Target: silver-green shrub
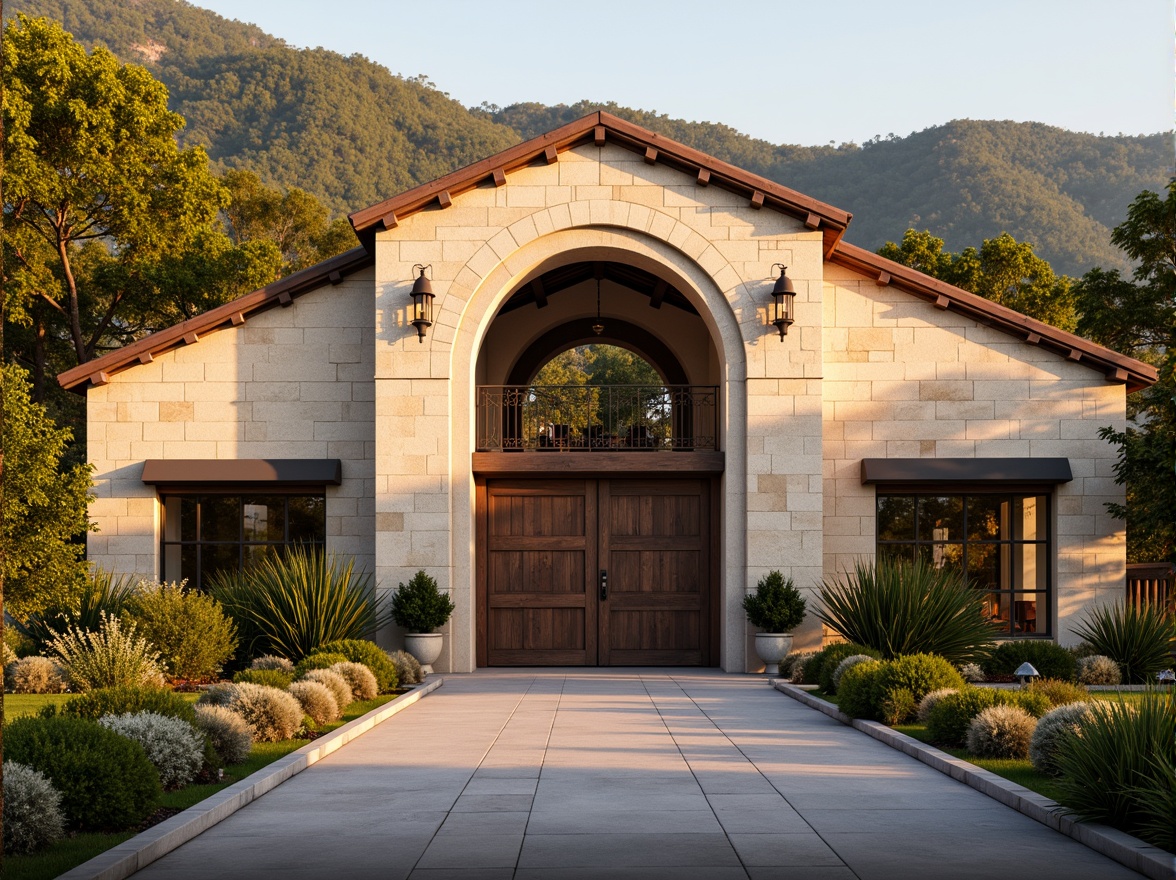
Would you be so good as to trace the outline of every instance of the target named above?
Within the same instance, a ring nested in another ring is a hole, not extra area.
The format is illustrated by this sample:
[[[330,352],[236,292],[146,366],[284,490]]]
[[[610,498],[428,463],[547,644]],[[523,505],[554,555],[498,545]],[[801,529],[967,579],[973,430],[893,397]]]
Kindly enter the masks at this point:
[[[300,703],[289,693],[277,688],[249,683],[233,684],[233,692],[227,707],[241,716],[249,727],[255,742],[274,742],[292,738],[302,724],[303,713]]]
[[[61,806],[62,797],[44,774],[16,761],[4,761],[3,766],[3,810],[4,852],[11,854],[32,853],[61,838],[64,834],[65,821]]]
[[[960,692],[955,688],[939,688],[926,694],[920,702],[917,711],[917,718],[920,723],[926,724],[931,712],[937,703],[945,697]]]
[[[221,682],[205,689],[197,700],[197,706],[213,706],[228,707],[231,703],[236,690],[236,685],[228,682]]]
[[[67,690],[67,683],[59,666],[50,659],[42,656],[29,656],[11,663],[5,670],[5,685],[8,691],[13,693],[32,694],[61,693]]]
[[[399,683],[403,686],[409,686],[421,683],[425,678],[418,660],[406,651],[399,650],[388,655],[397,670]]]
[[[986,681],[986,677],[980,665],[975,662],[968,662],[960,665],[960,673],[966,682],[971,683],[982,683]]]
[[[1079,683],[1087,685],[1119,685],[1122,680],[1122,671],[1118,663],[1109,657],[1099,654],[1078,658],[1077,665]]]
[[[367,700],[375,698],[378,694],[378,686],[376,678],[369,668],[362,664],[348,661],[334,664],[330,669],[343,677],[349,683],[354,700]]]
[[[103,716],[97,723],[139,744],[158,773],[161,784],[165,790],[179,788],[192,781],[201,768],[203,760],[204,738],[201,732],[182,719],[150,712]]]
[[[288,686],[287,690],[300,704],[304,713],[310,717],[317,725],[327,724],[338,719],[341,715],[337,702],[332,692],[323,684],[313,681],[304,680],[295,682]]]
[[[353,697],[351,687],[347,680],[340,674],[329,669],[312,669],[305,674],[301,680],[315,682],[323,685],[331,691],[336,700],[340,712],[353,701]]]
[[[967,751],[979,757],[1000,758],[1026,758],[1037,720],[1024,709],[1011,705],[994,705],[982,710],[969,724],[966,740]]]
[[[846,670],[860,663],[870,661],[874,661],[877,659],[865,654],[855,654],[842,659],[838,664],[832,673],[831,680],[833,692],[835,693],[842,677]]]
[[[145,638],[137,636],[135,623],[129,622],[124,626],[119,618],[102,611],[100,629],[92,631],[72,627],[50,642],[50,647],[74,690],[83,691],[106,687],[160,687],[164,683],[163,674],[158,662],[159,655]]]
[[[1055,759],[1064,736],[1077,733],[1083,720],[1091,710],[1087,702],[1076,702],[1056,707],[1041,717],[1030,742],[1029,757],[1033,765],[1038,771],[1056,776],[1059,772]]]
[[[209,742],[225,764],[235,764],[243,762],[249,757],[253,742],[252,731],[240,715],[224,706],[214,705],[196,705],[196,725],[203,731]]]
[[[288,659],[274,655],[264,655],[254,659],[250,665],[250,669],[257,670],[275,670],[280,672],[294,674],[294,664]]]
[[[818,652],[805,652],[797,656],[790,664],[789,680],[791,683],[800,684],[804,683],[806,665],[816,657]]]

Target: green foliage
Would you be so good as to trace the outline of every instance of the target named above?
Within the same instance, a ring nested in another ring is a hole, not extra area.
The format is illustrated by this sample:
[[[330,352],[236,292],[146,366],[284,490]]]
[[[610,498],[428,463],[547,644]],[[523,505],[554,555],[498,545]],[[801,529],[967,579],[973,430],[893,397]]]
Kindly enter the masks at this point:
[[[232,656],[237,644],[235,625],[225,614],[220,604],[212,596],[192,590],[185,590],[183,585],[141,581],[127,605],[125,616],[135,623],[140,633],[160,651],[162,664],[170,677],[191,680],[208,680],[218,675],[223,664]]]
[[[341,662],[347,662],[350,658],[340,653],[323,653],[315,652],[303,658],[294,668],[294,676],[296,680],[305,676],[307,672],[317,669],[328,669],[335,664]]]
[[[1023,639],[1002,642],[988,657],[982,660],[981,665],[986,675],[1012,675],[1021,664],[1029,662],[1036,668],[1042,678],[1072,681],[1076,678],[1076,659],[1071,652],[1052,641]]]
[[[802,622],[806,614],[806,603],[790,577],[786,581],[780,571],[772,571],[759,580],[754,594],[744,595],[742,603],[749,622],[769,633],[789,633]]]
[[[900,688],[910,691],[916,704],[930,691],[945,688],[963,688],[966,684],[957,669],[943,657],[924,653],[898,656],[891,660],[883,661],[877,681],[882,694]]]
[[[401,583],[391,602],[391,614],[396,623],[411,633],[429,633],[447,622],[455,608],[452,598],[439,590],[436,580],[421,570],[407,584]]]
[[[24,764],[44,774],[62,795],[62,809],[70,825],[80,830],[119,830],[135,826],[153,811],[161,793],[158,776],[140,745],[90,720],[63,716],[51,717],[26,716],[15,720],[6,726],[4,733],[5,758]]]
[[[825,691],[832,687],[832,676],[838,664],[847,657],[856,654],[862,654],[880,659],[882,654],[874,649],[850,642],[829,644],[818,651],[804,664],[803,673],[804,684],[817,684]]]
[[[31,401],[28,374],[13,363],[2,367],[4,478],[2,552],[0,556],[0,575],[3,579],[5,603],[10,614],[21,619],[54,603],[63,604],[86,579],[84,536],[92,527],[87,516],[92,467],[87,465],[62,466],[62,460],[73,433],[67,428],[58,428],[48,416],[44,407]]]
[[[1043,694],[1020,690],[1009,690],[981,687],[967,686],[959,689],[957,693],[944,696],[928,712],[926,721],[928,733],[933,741],[947,746],[962,747],[966,745],[967,730],[971,722],[983,709],[997,705],[1008,705],[1019,706],[1035,717],[1041,717],[1051,708],[1048,699]]]
[[[986,758],[1008,758],[1025,759],[1029,753],[1030,744],[1037,722],[1025,709],[1011,705],[995,705],[984,709],[970,722],[966,736],[966,747],[970,754]]]
[[[241,683],[245,682],[273,687],[280,689],[286,689],[294,680],[294,673],[273,669],[247,669],[235,673],[233,677],[233,683]]]
[[[879,559],[876,563],[857,562],[854,573],[823,584],[819,591],[823,607],[815,613],[823,622],[847,640],[871,647],[887,659],[904,654],[933,653],[959,664],[984,655],[996,632],[986,615],[983,593],[969,586],[959,574],[947,568],[937,569],[918,560],[915,564]]]
[[[839,686],[840,680],[846,671],[853,666],[865,662],[872,662],[878,659],[862,653],[848,656],[838,663],[830,677],[830,687],[824,689],[828,693],[835,694]]]
[[[1025,689],[1030,692],[1041,694],[1048,699],[1052,708],[1077,702],[1084,702],[1093,699],[1084,686],[1067,681],[1045,678],[1041,678],[1030,682]]]
[[[875,685],[880,673],[881,662],[857,664],[845,671],[839,683],[838,702],[841,711],[852,718],[861,718],[872,719],[875,715],[874,699]]]
[[[937,703],[949,694],[958,693],[958,688],[941,688],[932,691],[925,695],[919,702],[917,709],[917,720],[925,725],[931,712]]]
[[[348,660],[365,665],[376,677],[379,693],[387,693],[396,689],[398,682],[397,668],[387,653],[372,641],[363,639],[350,639],[348,640],[338,640],[318,646],[316,653],[327,653],[340,654]]]
[[[158,654],[144,638],[137,636],[135,625],[130,623],[123,625],[118,618],[108,616],[103,612],[100,627],[97,632],[72,628],[50,643],[51,649],[75,690],[86,691],[100,688],[162,685],[163,677],[158,662]]]
[[[96,720],[106,715],[118,715],[148,712],[178,718],[192,724],[195,718],[192,704],[175,692],[161,688],[116,687],[96,689],[69,699],[59,711],[65,716]]]
[[[291,658],[302,658],[321,644],[339,639],[362,638],[375,631],[387,619],[382,600],[377,598],[371,575],[365,571],[355,571],[355,562],[297,545],[280,554],[270,555],[242,571],[220,570],[210,579],[209,592],[220,601],[237,626],[242,648],[247,655],[276,654]]]
[[[102,627],[103,617],[120,617],[136,588],[136,579],[132,576],[116,576],[96,568],[90,572],[61,600],[38,612],[31,613],[25,621],[13,620],[14,628],[24,636],[34,652],[44,652],[50,650],[50,643],[60,634],[71,628],[88,631],[97,631]]]
[[[63,836],[65,820],[61,808],[61,795],[44,774],[14,761],[4,761],[3,768],[3,840],[5,854],[29,853],[42,849]]]
[[[873,663],[862,663],[843,673],[839,687],[839,703],[846,714],[856,717],[899,723],[915,715],[920,701],[930,692],[946,688],[964,688],[965,684],[958,671],[942,657],[926,654],[913,654]],[[867,671],[858,675],[852,675],[860,667],[866,667]]]
[[[1176,614],[1150,605],[1136,606],[1123,601],[1109,606],[1096,606],[1088,609],[1082,621],[1075,626],[1075,632],[1097,651],[1120,664],[1125,682],[1130,683],[1146,683],[1152,679],[1153,674],[1171,665],[1170,651],[1176,644]]]
[[[1169,696],[1153,692],[1136,705],[1102,702],[1091,705],[1091,711],[1083,717],[1078,735],[1064,738],[1054,760],[1061,774],[1058,784],[1062,792],[1062,804],[1083,820],[1107,824],[1171,850],[1176,850],[1171,816],[1150,811],[1171,807],[1171,791],[1176,790],[1176,779],[1172,772],[1176,762],[1176,738],[1172,735],[1176,722],[1176,709]]]
[[[905,688],[895,688],[886,692],[877,709],[877,717],[883,724],[892,725],[903,723],[914,717],[917,711],[918,702],[912,692]]]

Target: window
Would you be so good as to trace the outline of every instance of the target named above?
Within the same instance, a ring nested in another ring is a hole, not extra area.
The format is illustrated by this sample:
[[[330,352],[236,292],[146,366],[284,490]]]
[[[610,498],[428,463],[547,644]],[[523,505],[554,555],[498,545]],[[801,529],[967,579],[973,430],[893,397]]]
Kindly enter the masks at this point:
[[[321,547],[325,544],[325,494],[281,494],[271,490],[251,494],[186,493],[162,494],[162,578],[167,581],[187,580],[190,587],[203,588],[212,574],[223,569],[238,570],[276,549],[298,543]]]
[[[877,497],[877,553],[879,559],[921,559],[939,569],[949,568],[961,572],[975,588],[984,592],[989,612],[1008,636],[1050,636],[1052,562],[1050,498],[1048,494],[981,493],[949,494],[879,493]]]

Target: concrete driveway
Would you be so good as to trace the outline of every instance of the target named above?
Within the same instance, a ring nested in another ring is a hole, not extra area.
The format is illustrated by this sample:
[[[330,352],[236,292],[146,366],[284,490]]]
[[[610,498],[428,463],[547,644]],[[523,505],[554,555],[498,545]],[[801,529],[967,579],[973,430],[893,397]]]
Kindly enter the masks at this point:
[[[353,878],[462,880],[608,878],[863,880],[965,878],[1107,880],[1141,876],[912,759],[775,691],[763,677],[726,675],[716,670],[601,669],[492,671],[446,676],[444,687],[139,873],[138,878]]]

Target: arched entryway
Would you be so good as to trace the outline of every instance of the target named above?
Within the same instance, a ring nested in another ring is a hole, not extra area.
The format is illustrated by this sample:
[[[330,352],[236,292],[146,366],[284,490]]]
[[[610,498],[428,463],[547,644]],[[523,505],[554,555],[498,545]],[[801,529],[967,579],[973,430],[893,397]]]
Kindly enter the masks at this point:
[[[723,456],[718,444],[719,360],[707,329],[690,301],[663,278],[616,261],[584,261],[535,274],[512,290],[489,328],[478,364],[475,422],[477,665],[718,665],[718,504]],[[541,367],[561,352],[582,345],[605,343],[625,347],[649,363],[658,374],[657,384],[614,386],[548,386],[534,383]]]

